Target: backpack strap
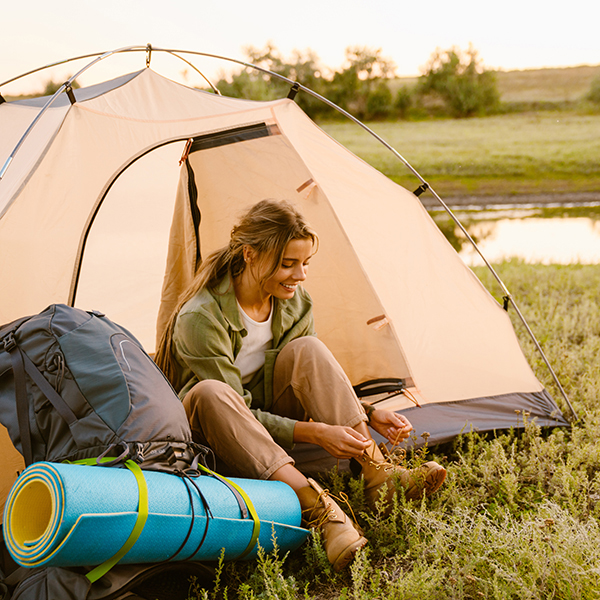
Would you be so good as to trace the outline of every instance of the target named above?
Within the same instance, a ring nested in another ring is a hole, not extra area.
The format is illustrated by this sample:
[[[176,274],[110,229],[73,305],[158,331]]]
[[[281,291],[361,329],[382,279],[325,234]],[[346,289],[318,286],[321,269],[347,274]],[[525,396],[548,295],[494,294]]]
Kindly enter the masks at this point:
[[[77,419],[76,415],[64,400],[51,385],[37,367],[21,349],[17,343],[12,331],[4,339],[4,350],[10,354],[15,384],[15,389],[17,416],[20,431],[22,451],[26,466],[33,464],[33,456],[30,425],[29,420],[29,404],[26,385],[25,372],[30,377],[63,419],[70,427]]]
[[[25,462],[25,466],[31,465],[33,461],[31,434],[29,423],[29,405],[26,387],[25,370],[21,352],[17,345],[16,341],[12,332],[4,339],[4,350],[10,354],[15,386],[15,394],[17,418],[20,433],[22,454]]]
[[[120,549],[112,556],[86,574],[87,579],[92,583],[98,580],[117,564],[131,549],[137,541],[143,530],[149,514],[149,508],[148,489],[146,480],[142,470],[136,463],[131,460],[127,460],[123,463],[132,473],[135,477],[138,487],[138,511],[136,521],[132,530],[128,538]],[[69,464],[87,465],[91,465],[95,466],[109,463],[114,464],[109,456],[101,459],[92,458],[88,459],[80,459]]]
[[[256,545],[260,531],[260,519],[256,510],[249,496],[242,487],[233,481],[215,472],[198,463],[198,469],[215,478],[228,487],[235,497],[241,510],[242,518],[246,518],[251,517],[253,521],[253,528],[251,538],[246,548],[235,560],[239,560],[246,556]]]

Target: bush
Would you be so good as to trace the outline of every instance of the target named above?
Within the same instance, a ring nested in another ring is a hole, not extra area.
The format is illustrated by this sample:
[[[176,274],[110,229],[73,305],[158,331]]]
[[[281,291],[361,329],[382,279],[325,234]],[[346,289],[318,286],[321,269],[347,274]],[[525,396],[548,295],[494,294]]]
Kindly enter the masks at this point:
[[[600,106],[600,77],[596,77],[592,82],[587,98],[591,102]]]
[[[399,88],[396,94],[396,98],[394,102],[394,108],[398,116],[403,119],[407,119],[409,116],[414,103],[414,94],[410,87],[405,85]]]
[[[380,81],[374,89],[367,95],[366,102],[366,106],[365,119],[379,119],[388,117],[391,113],[392,109],[392,94],[388,86],[384,81]]]
[[[432,95],[442,100],[449,115],[456,117],[467,117],[492,113],[498,111],[500,100],[495,73],[483,68],[475,50],[471,46],[465,54],[455,47],[445,51],[437,50],[432,56],[419,83],[419,91],[422,96]]]

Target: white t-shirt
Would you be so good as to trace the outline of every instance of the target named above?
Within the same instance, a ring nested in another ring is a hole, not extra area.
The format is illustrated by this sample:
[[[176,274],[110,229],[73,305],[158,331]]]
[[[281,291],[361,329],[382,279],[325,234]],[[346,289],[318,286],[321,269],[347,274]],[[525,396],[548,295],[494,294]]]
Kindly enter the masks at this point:
[[[273,303],[271,303],[271,310],[268,319],[263,322],[257,322],[252,319],[246,314],[238,302],[238,307],[244,326],[248,333],[242,340],[242,347],[234,363],[240,370],[242,378],[242,383],[248,383],[259,369],[263,368],[265,361],[265,351],[272,348],[273,335],[271,330],[273,311]]]

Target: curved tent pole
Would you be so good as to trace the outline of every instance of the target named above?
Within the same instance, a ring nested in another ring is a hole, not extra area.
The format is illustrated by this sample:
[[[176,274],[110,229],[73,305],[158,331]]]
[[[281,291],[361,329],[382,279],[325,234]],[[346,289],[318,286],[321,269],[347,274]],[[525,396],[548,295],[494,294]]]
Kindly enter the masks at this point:
[[[208,83],[212,90],[215,94],[221,96],[222,94],[214,84],[192,63],[186,59],[176,53],[176,51],[164,50],[168,53],[183,61],[193,69]]]
[[[133,52],[148,51],[149,49],[166,52],[178,58],[187,64],[197,72],[209,85],[216,94],[221,95],[219,91],[209,79],[194,65],[176,53],[185,51],[176,51],[156,49],[149,44],[143,47],[141,46],[133,46],[113,51],[111,54]],[[97,57],[107,53],[102,52],[98,52],[70,58],[52,63],[27,72],[0,83],[0,87],[7,85],[29,75],[34,74],[43,70],[76,61],[88,58]]]
[[[168,53],[182,60],[192,67],[206,80],[215,92],[220,94],[205,76],[188,61],[178,54],[189,54],[222,60],[240,65],[244,67],[260,71],[296,87],[323,102],[362,128],[379,141],[401,161],[421,183],[424,189],[428,189],[449,215],[475,249],[500,286],[505,295],[505,300],[511,303],[547,367],[556,385],[569,408],[573,417],[577,421],[578,417],[569,400],[567,395],[536,337],[509,291],[491,264],[485,257],[470,234],[439,195],[407,160],[394,148],[380,136],[358,119],[328,99],[307,87],[284,76],[259,66],[240,60],[209,53],[153,47],[149,44],[145,46],[131,46],[99,54],[91,54],[54,63],[29,72],[4,82],[1,86],[38,71],[79,59],[97,56],[97,58],[81,69],[66,82],[59,89],[48,101],[26,131],[15,147],[0,171],[0,181],[14,157],[14,156],[41,116],[54,101],[61,92],[67,89],[74,80],[98,62],[117,53],[143,51],[147,52],[147,67],[151,51]]]
[[[46,111],[54,102],[59,95],[66,90],[68,94],[71,89],[71,83],[78,77],[98,62],[114,54],[132,49],[135,47],[130,47],[106,52],[98,56],[91,62],[78,71],[75,75],[71,76],[66,82],[62,84],[56,92],[52,95],[39,112],[17,143],[0,171],[0,180],[2,179],[15,156],[30,133]],[[63,64],[70,61],[66,60],[55,64]],[[9,80],[14,81],[20,77]],[[36,71],[32,71],[27,74],[35,72]]]
[[[0,87],[26,76],[40,71],[49,68],[84,58],[96,57],[93,61],[86,65],[64,83],[60,87],[46,103],[29,126],[20,139],[0,170],[0,180],[2,179],[18,151],[32,130],[48,108],[52,105],[58,96],[64,91],[70,94],[71,84],[78,77],[97,63],[115,54],[127,52],[143,51],[147,52],[147,66],[149,66],[150,59],[150,54],[152,50],[163,51],[168,53],[183,61],[199,73],[210,86],[216,94],[221,95],[219,91],[205,75],[191,63],[176,53],[186,51],[175,51],[151,48],[153,47],[149,44],[145,46],[130,46],[115,50],[102,53],[95,53],[72,58],[50,64],[28,72],[8,80],[0,84]]]

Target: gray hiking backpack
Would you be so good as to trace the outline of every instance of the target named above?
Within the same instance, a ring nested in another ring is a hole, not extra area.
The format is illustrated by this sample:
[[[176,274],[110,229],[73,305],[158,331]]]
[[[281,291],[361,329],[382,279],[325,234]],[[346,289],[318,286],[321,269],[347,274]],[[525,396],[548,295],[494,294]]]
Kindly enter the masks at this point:
[[[143,465],[149,461],[173,464],[191,443],[191,433],[183,406],[168,381],[132,334],[99,312],[88,312],[57,303],[37,315],[20,319],[0,328],[0,421],[6,427],[15,447],[24,457],[26,465],[43,460],[55,462],[98,457],[110,450]]]

